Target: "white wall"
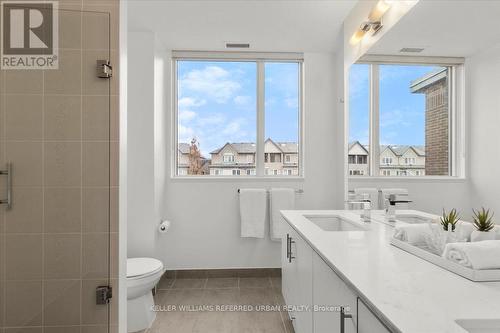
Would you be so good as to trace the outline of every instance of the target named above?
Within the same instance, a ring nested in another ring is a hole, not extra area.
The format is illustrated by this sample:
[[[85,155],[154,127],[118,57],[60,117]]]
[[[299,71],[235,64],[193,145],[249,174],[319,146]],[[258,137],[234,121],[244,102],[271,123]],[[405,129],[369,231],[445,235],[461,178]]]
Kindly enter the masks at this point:
[[[172,227],[168,233],[159,237],[157,241],[157,256],[165,262],[167,269],[273,267],[280,267],[280,244],[267,239],[240,239],[240,226],[237,189],[241,187],[260,187],[283,186],[304,189],[304,193],[298,195],[298,208],[319,209],[329,209],[341,207],[342,198],[337,197],[342,194],[343,182],[338,176],[337,160],[335,154],[339,133],[334,130],[338,111],[337,107],[335,57],[331,54],[306,53],[304,62],[305,80],[305,172],[305,179],[301,181],[284,180],[273,182],[268,181],[224,180],[176,180],[166,176],[164,189],[157,191],[163,202],[162,217],[167,218],[173,222]],[[165,155],[166,175],[170,174],[171,123],[170,96],[171,69],[170,65],[164,65],[166,87],[165,92],[167,98],[164,102],[164,109],[168,122],[163,130],[166,140],[163,149],[169,153]],[[169,53],[165,52],[165,64],[170,64]]]
[[[469,83],[470,95],[470,129],[471,137],[470,146],[471,202],[475,207],[486,206],[496,212],[496,223],[500,225],[500,177],[498,171],[500,164],[500,141],[498,137],[498,130],[500,123],[500,45],[496,45],[471,57],[466,60],[466,70]]]
[[[154,149],[154,61],[154,53],[155,47],[154,34],[147,32],[128,32],[128,117],[127,122],[128,150],[127,160],[128,168],[127,174],[128,192],[127,204],[128,216],[128,257],[155,256],[155,227],[156,223],[155,206],[155,185],[154,172],[155,168]]]

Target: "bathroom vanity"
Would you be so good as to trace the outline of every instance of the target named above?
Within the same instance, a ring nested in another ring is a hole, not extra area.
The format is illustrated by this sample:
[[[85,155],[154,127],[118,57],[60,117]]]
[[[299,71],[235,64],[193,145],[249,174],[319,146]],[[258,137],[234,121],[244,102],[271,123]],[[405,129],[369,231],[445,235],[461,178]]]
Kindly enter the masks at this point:
[[[473,282],[443,269],[391,245],[390,241],[394,228],[392,224],[384,221],[382,212],[374,212],[370,223],[363,222],[360,216],[351,211],[282,211],[286,223],[282,243],[282,290],[296,333],[313,333],[333,332],[337,333],[426,332],[500,332],[500,282]],[[415,211],[401,212],[403,218],[418,220],[432,219],[436,216]]]

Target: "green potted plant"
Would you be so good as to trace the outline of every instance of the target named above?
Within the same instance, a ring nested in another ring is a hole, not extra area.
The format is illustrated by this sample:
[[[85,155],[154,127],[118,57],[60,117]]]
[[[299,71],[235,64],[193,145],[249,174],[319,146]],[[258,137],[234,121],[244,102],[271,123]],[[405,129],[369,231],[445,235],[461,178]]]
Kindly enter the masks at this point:
[[[495,239],[496,235],[493,231],[495,224],[493,220],[493,213],[490,214],[490,209],[486,210],[483,206],[480,210],[473,210],[473,224],[476,229],[472,232],[471,237],[471,242],[486,240],[491,240]]]
[[[448,214],[443,208],[443,213],[441,218],[440,219],[441,226],[442,226],[444,231],[448,231],[452,232],[455,231],[456,225],[457,223],[460,219],[459,214],[456,209],[452,209]]]

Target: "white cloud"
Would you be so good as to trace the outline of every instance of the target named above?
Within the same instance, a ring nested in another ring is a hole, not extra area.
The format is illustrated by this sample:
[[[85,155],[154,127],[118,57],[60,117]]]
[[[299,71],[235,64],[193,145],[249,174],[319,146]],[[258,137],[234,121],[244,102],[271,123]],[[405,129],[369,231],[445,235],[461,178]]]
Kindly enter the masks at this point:
[[[241,89],[241,85],[238,82],[231,80],[231,73],[223,68],[216,66],[208,66],[201,70],[192,70],[182,77],[180,84],[183,91],[188,90],[194,92],[203,94],[207,98],[212,99],[221,104],[228,102],[236,92]]]
[[[179,108],[188,107],[198,107],[203,105],[207,102],[203,99],[200,100],[195,98],[188,97],[184,97],[178,100],[178,106]]]
[[[184,126],[183,125],[179,125],[178,128],[178,132],[179,142],[186,142],[186,143],[191,141],[191,139],[195,137],[193,128]]]
[[[294,97],[290,97],[292,98],[285,98],[284,101],[287,107],[290,108],[297,108],[298,106],[298,98]]]
[[[249,96],[243,96],[239,95],[235,97],[234,98],[233,100],[235,104],[240,105],[246,105],[250,103],[251,99],[251,97]]]
[[[179,120],[184,121],[189,121],[196,117],[197,116],[196,112],[188,110],[181,110],[179,113]]]

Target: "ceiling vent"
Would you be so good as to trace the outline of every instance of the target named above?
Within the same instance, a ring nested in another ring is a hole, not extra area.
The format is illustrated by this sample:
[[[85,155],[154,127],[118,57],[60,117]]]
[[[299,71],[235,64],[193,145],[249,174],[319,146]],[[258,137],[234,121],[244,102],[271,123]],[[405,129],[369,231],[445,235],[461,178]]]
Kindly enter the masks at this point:
[[[237,43],[227,42],[226,44],[226,48],[250,48],[250,44],[248,43]]]
[[[405,53],[419,53],[423,51],[425,49],[423,48],[407,47],[400,49],[400,51],[398,52]]]

